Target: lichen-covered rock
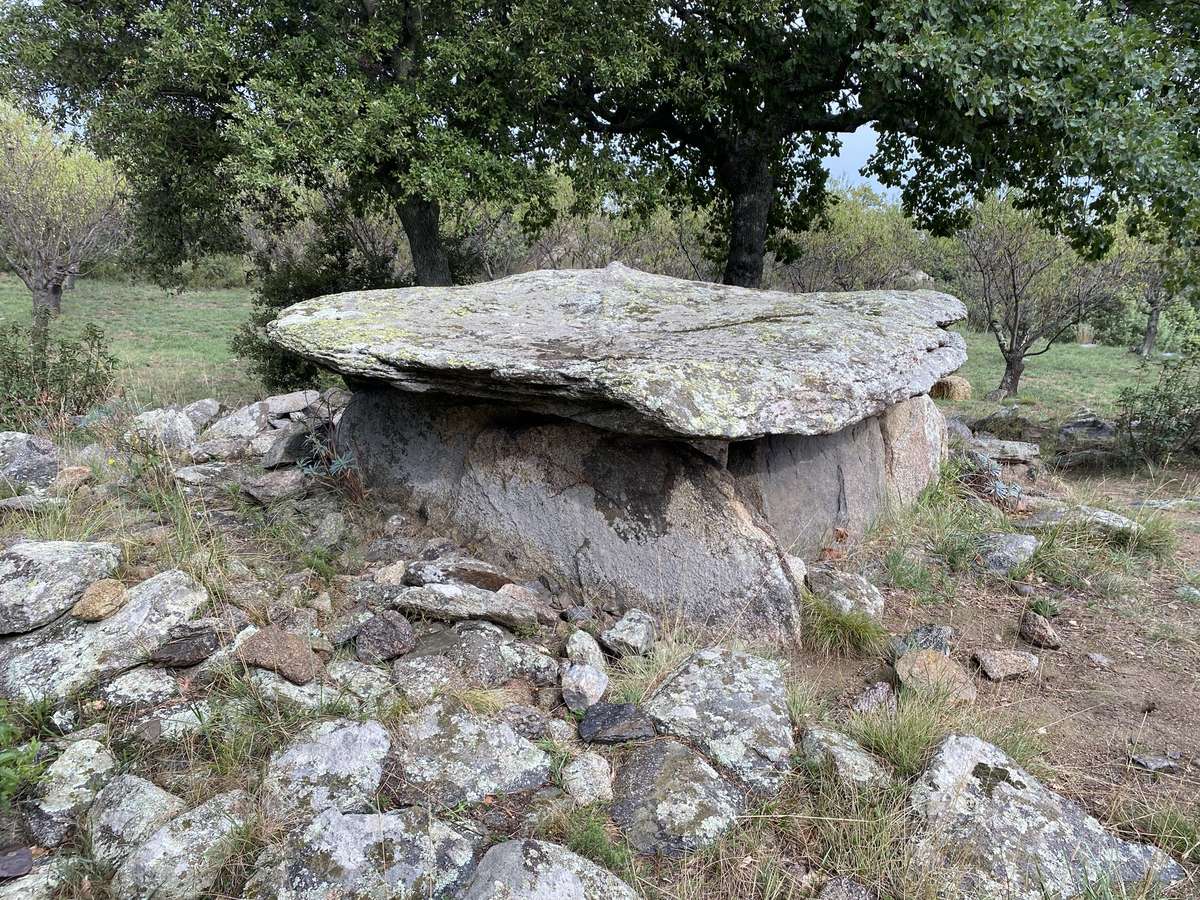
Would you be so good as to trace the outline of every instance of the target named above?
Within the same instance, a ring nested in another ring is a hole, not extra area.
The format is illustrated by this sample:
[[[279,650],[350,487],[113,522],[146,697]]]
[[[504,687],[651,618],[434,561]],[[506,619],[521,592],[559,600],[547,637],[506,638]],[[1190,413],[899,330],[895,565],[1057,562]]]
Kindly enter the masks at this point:
[[[816,900],[877,900],[876,894],[861,884],[848,877],[835,877],[826,882]]]
[[[28,805],[28,819],[30,831],[42,847],[57,847],[68,837],[79,816],[89,808],[100,790],[115,773],[117,762],[105,747],[96,741],[86,739],[69,744],[62,754],[50,765],[39,781],[36,798]]]
[[[511,598],[468,584],[450,584],[433,583],[420,587],[402,588],[389,598],[388,603],[398,609],[423,615],[429,618],[450,622],[481,619],[520,629],[532,629],[538,626],[537,609]]]
[[[608,676],[602,671],[587,663],[571,663],[562,671],[561,684],[563,703],[573,712],[583,712],[601,700],[608,686]]]
[[[525,641],[517,639],[505,629],[488,622],[471,621],[457,624],[422,641],[411,656],[439,656],[451,662],[466,683],[480,687],[495,687],[519,677],[524,677],[540,687],[556,684],[559,676],[559,663],[545,651]]]
[[[1037,538],[1031,535],[1012,533],[1001,533],[984,536],[980,546],[980,558],[984,568],[988,571],[1001,576],[1007,576],[1032,558],[1040,543]]]
[[[637,900],[638,895],[614,874],[561,846],[539,840],[512,840],[491,847],[481,860],[463,894],[463,900],[588,900]]]
[[[303,731],[294,743],[272,756],[263,780],[262,798],[266,809],[278,816],[294,815],[298,812],[318,813],[331,808],[346,812],[364,812],[375,798],[383,775],[383,764],[391,746],[387,731],[376,721],[357,723],[347,720],[334,720],[316,724]]]
[[[23,432],[0,432],[0,486],[6,487],[10,493],[23,493],[28,490],[49,488],[59,470],[59,455],[56,446],[47,439],[24,433]]]
[[[985,677],[992,681],[1004,681],[1033,675],[1037,672],[1039,665],[1038,657],[1025,651],[998,649],[992,650],[978,650],[974,652],[973,657]]]
[[[380,663],[390,661],[411,651],[416,645],[416,638],[411,624],[403,615],[394,610],[381,610],[362,623],[355,638],[356,653],[361,661],[368,663]]]
[[[579,736],[588,743],[615,744],[654,738],[657,733],[653,722],[649,716],[634,703],[599,703],[590,707],[579,724]]]
[[[1183,869],[1159,849],[1120,840],[1075,804],[1050,791],[997,748],[972,736],[950,735],[938,747],[926,771],[912,791],[912,807],[924,825],[917,858],[927,864],[952,866],[959,875],[959,886],[964,894],[984,900],[1042,900],[1046,897],[1077,897],[1093,884],[1142,885],[1146,880],[1163,886],[1185,878]]]
[[[887,491],[887,501],[894,506],[903,507],[915,502],[923,490],[939,477],[947,446],[947,430],[944,416],[928,395],[919,395],[907,401],[896,404],[879,417],[885,457],[885,480]]]
[[[241,486],[243,492],[262,505],[266,506],[291,500],[298,500],[306,494],[310,486],[310,480],[307,474],[299,468],[286,468],[269,470],[262,475],[243,482]]]
[[[784,674],[780,663],[735,650],[710,648],[695,654],[657,689],[646,703],[646,711],[661,731],[691,741],[717,763],[757,790],[769,792],[778,788],[786,776],[794,746],[792,726],[787,707]]]
[[[933,650],[947,656],[951,654],[951,647],[956,635],[955,629],[951,626],[932,624],[922,624],[914,628],[902,636],[894,637],[889,644],[889,659],[893,661],[913,650]]]
[[[163,642],[174,625],[190,620],[209,600],[204,587],[183,571],[173,570],[152,577],[129,589],[126,603],[117,613],[102,622],[89,624],[72,619],[61,619],[36,633],[0,642],[0,695],[34,701],[45,699],[64,699],[85,686],[104,681],[143,662],[147,654]]]
[[[835,612],[843,615],[857,613],[878,622],[882,620],[885,606],[884,598],[877,588],[861,575],[840,571],[828,565],[816,565],[807,570],[807,584],[816,599]]]
[[[353,660],[335,660],[326,667],[325,674],[329,681],[337,688],[339,700],[350,703],[356,709],[369,712],[388,712],[400,704],[400,698],[392,684],[390,674],[386,669]]]
[[[189,420],[198,433],[209,426],[218,416],[221,410],[221,404],[215,398],[204,398],[192,402],[184,406],[181,411]]]
[[[238,848],[233,834],[245,824],[251,803],[247,794],[239,790],[215,796],[203,804],[174,818],[151,833],[144,841],[128,854],[118,868],[112,881],[113,895],[131,900],[195,900],[208,892],[224,865]]]
[[[942,327],[965,316],[961,302],[940,293],[882,291],[841,294],[793,294],[685,281],[611,265],[604,269],[539,271],[461,288],[418,288],[338,294],[291,306],[267,328],[270,338],[281,346],[351,377],[380,380],[401,388],[509,400],[610,429],[696,438],[745,438],[771,433],[820,434],[833,432],[920,393],[966,361],[964,341]]]
[[[805,763],[810,767],[828,774],[844,785],[852,787],[869,787],[886,785],[890,779],[882,765],[858,743],[846,735],[825,726],[813,725],[805,729],[800,742],[800,749]]]
[[[0,884],[0,900],[58,900],[71,883],[79,860],[71,857],[57,856],[30,871],[27,875]]]
[[[581,629],[575,629],[568,639],[565,650],[568,660],[573,663],[589,665],[602,672],[607,671],[607,662],[603,653],[595,639],[592,635]]]
[[[1110,510],[1083,505],[1074,506],[1056,504],[1043,506],[1020,523],[1023,528],[1039,531],[1046,531],[1069,526],[1091,531],[1108,538],[1127,540],[1135,538],[1143,532],[1143,526],[1135,520]]]
[[[438,702],[413,712],[395,730],[396,747],[388,762],[389,791],[402,802],[427,804],[438,809],[479,802],[488,795],[510,794],[535,788],[549,780],[551,760],[547,754],[513,731],[509,725],[484,719],[466,711],[454,711]]]
[[[613,796],[612,783],[612,770],[607,760],[596,752],[585,752],[563,767],[561,774],[563,787],[571,798],[579,805],[585,805],[612,800]]]
[[[329,900],[333,898],[412,898],[447,898],[457,894],[479,850],[483,836],[464,825],[445,823],[416,808],[380,814],[344,814],[335,808],[324,811],[279,846],[270,848],[259,858],[245,892],[246,900]]]
[[[601,633],[600,639],[611,652],[618,656],[639,656],[648,654],[654,648],[657,632],[657,626],[652,616],[639,609],[630,609],[616,623]]]
[[[641,852],[677,857],[696,851],[714,842],[733,825],[744,806],[745,796],[706,762],[699,754],[672,738],[640,744],[619,767],[614,786],[612,817],[630,844]]]
[[[178,698],[180,691],[179,685],[174,675],[160,669],[142,665],[118,677],[100,689],[99,696],[109,706],[116,709],[154,705]]]
[[[17,543],[0,555],[0,635],[25,633],[50,622],[71,608],[91,583],[112,575],[122,558],[119,548],[110,543],[63,541],[32,541]]]
[[[201,440],[205,442],[233,439],[249,441],[270,428],[272,419],[308,409],[319,401],[320,395],[315,391],[298,391],[282,395],[276,395],[240,408],[215,422],[202,433]]]
[[[186,806],[182,799],[137,776],[125,774],[115,777],[100,791],[86,817],[84,827],[94,859],[105,864],[114,865],[120,862],[128,852],[145,841],[157,829],[185,811]]]
[[[935,696],[941,696],[952,702],[970,703],[976,701],[977,691],[971,677],[959,663],[935,650],[915,650],[902,655],[895,663],[895,671],[902,687],[913,691]]]
[[[392,681],[400,698],[414,707],[424,706],[443,693],[465,685],[465,679],[455,664],[444,655],[426,655],[397,660],[392,667]]]
[[[470,585],[489,591],[498,591],[513,580],[493,564],[457,553],[429,559],[413,560],[402,565],[402,582],[411,586],[423,586],[433,584],[458,583]],[[379,573],[379,578],[386,582],[391,576],[388,567]]]
[[[124,435],[125,442],[133,447],[146,447],[152,450],[181,450],[189,448],[195,441],[197,436],[196,426],[192,419],[181,410],[165,408],[145,411],[134,417]]]

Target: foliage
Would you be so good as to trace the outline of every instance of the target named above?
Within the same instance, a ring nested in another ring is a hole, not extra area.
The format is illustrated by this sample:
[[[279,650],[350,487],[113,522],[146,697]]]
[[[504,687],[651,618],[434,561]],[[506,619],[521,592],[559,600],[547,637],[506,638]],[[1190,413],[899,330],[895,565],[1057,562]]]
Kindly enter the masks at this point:
[[[87,325],[78,341],[66,339],[48,342],[44,360],[36,353],[29,330],[13,323],[5,330],[0,330],[0,426],[5,430],[31,431],[36,425],[56,421],[64,416],[81,415],[110,396],[118,365],[117,359],[110,353],[107,339],[98,327]]]
[[[1166,359],[1160,367],[1157,379],[1153,383],[1122,389],[1118,402],[1118,428],[1122,439],[1132,455],[1149,462],[1163,462],[1174,456],[1195,449],[1200,435],[1200,347],[1193,346],[1178,360]]]
[[[24,743],[24,730],[8,701],[0,701],[0,810],[7,810],[14,797],[37,780],[43,767],[38,761],[38,744],[36,740]]]

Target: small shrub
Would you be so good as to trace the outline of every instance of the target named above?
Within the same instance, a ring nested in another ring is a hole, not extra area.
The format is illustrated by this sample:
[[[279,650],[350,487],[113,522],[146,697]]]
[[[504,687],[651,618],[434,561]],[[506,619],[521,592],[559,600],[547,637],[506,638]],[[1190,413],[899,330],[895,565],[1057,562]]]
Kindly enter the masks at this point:
[[[30,431],[37,426],[68,416],[82,415],[110,395],[119,362],[109,351],[109,345],[102,331],[91,324],[85,328],[79,341],[51,340],[47,342],[44,360],[34,346],[32,330],[14,324],[0,331],[0,429]]]
[[[1149,385],[1124,388],[1118,398],[1118,432],[1130,455],[1152,463],[1163,463],[1175,456],[1195,450],[1200,439],[1200,349],[1192,346],[1182,359],[1164,362],[1155,381]]]
[[[25,730],[21,725],[19,717],[10,704],[0,700],[0,809],[7,810],[13,799],[38,780],[43,768],[37,759],[39,746],[36,740],[24,742]]]

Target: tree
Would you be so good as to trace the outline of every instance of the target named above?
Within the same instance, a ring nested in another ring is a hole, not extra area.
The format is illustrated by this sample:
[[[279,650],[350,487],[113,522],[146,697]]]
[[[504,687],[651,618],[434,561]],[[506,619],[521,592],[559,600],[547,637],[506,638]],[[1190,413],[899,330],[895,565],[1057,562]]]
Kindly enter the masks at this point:
[[[420,284],[450,283],[450,263],[441,235],[442,206],[467,199],[522,200],[531,223],[543,214],[545,153],[528,99],[554,82],[553,45],[530,51],[519,5],[468,0],[369,0],[350,4],[325,0],[269,0],[263,3],[115,0],[12,0],[0,26],[10,36],[0,53],[14,87],[28,102],[85,127],[89,140],[119,161],[135,192],[142,246],[163,271],[202,254],[242,249],[241,216],[246,207],[281,228],[296,217],[296,200],[338,184],[361,214],[382,208],[402,221]]]
[[[1127,261],[1120,252],[1111,252],[1098,262],[1081,257],[1063,237],[1042,229],[1033,214],[1017,207],[1010,198],[990,198],[976,205],[970,225],[960,233],[963,279],[960,287],[969,304],[977,304],[1005,360],[1005,370],[996,393],[1000,397],[1016,396],[1028,358],[1046,353],[1066,331],[1086,319],[1091,312],[1112,299],[1128,277]]]
[[[69,280],[121,249],[126,240],[123,186],[110,163],[97,159],[71,138],[58,134],[11,108],[0,106],[0,254],[32,293],[35,342],[44,346],[48,319],[61,311],[62,291]]]
[[[924,226],[944,235],[965,222],[972,198],[1003,185],[1020,190],[1020,204],[1067,228],[1077,243],[1100,249],[1122,200],[1149,195],[1162,208],[1185,209],[1198,194],[1196,168],[1187,166],[1167,57],[1146,51],[1156,35],[1139,17],[1118,20],[1089,0],[532,0],[541,7],[541,33],[571,33],[583,47],[556,100],[594,142],[576,145],[587,154],[598,145],[636,170],[658,176],[678,204],[717,205],[723,226],[726,283],[759,286],[768,246],[787,259],[795,248],[786,240],[822,217],[829,197],[823,158],[839,148],[841,135],[871,124],[880,136],[866,169],[890,186],[902,186],[904,207]]]

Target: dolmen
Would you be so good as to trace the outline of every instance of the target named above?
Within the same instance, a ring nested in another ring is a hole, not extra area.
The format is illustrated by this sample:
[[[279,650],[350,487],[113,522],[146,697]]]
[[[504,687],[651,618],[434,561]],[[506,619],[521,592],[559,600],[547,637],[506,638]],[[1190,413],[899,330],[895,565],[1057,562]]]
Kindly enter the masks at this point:
[[[354,393],[337,430],[338,453],[351,454],[368,489],[550,587],[590,599],[652,610],[664,619],[787,644],[799,639],[802,565],[833,542],[853,541],[890,507],[909,504],[936,475],[944,452],[945,422],[927,394],[934,383],[966,361],[965,342],[945,327],[966,317],[962,303],[930,290],[793,294],[679,280],[612,264],[603,269],[536,271],[482,284],[350,292],[308,300],[288,308],[267,328],[274,344],[341,374]]]

